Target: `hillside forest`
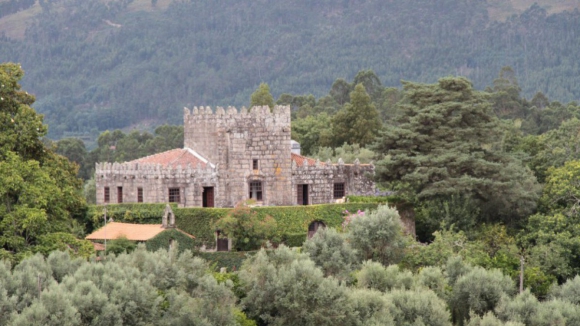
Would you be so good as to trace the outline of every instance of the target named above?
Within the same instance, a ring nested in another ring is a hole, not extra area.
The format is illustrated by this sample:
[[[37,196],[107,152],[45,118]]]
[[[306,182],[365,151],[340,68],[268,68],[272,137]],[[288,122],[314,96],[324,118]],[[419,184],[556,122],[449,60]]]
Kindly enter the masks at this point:
[[[323,97],[337,78],[352,80],[360,70],[373,70],[386,87],[400,87],[400,80],[432,83],[442,76],[459,75],[469,78],[477,89],[482,90],[491,85],[501,67],[511,66],[519,78],[522,95],[531,99],[538,90],[550,98],[567,103],[580,97],[580,73],[576,55],[579,51],[580,14],[574,1],[522,1],[441,0],[383,1],[376,0],[316,1],[293,0],[280,2],[242,0],[234,2],[226,1],[112,0],[108,1],[58,0],[24,1],[0,0],[0,60],[20,63],[27,73],[22,82],[23,86],[38,97],[36,108],[50,126],[49,137],[56,140],[70,135],[94,142],[100,133],[106,130],[126,128],[146,129],[151,132],[160,124],[180,124],[183,106],[247,106],[249,96],[261,82],[267,82],[277,99],[283,92]]]

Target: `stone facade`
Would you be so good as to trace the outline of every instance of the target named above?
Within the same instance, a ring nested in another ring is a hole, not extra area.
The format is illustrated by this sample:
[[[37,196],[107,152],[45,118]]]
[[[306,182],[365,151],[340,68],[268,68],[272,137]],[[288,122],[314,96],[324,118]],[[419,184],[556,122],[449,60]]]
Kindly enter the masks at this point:
[[[161,153],[126,163],[97,163],[96,168],[97,203],[139,202],[156,203],[176,202],[182,206],[233,207],[238,202],[252,198],[262,205],[287,205],[328,203],[349,194],[372,194],[376,190],[372,178],[375,166],[368,164],[352,164],[321,162],[292,153],[290,110],[288,106],[276,106],[272,111],[266,106],[240,110],[230,107],[225,110],[219,106],[214,112],[208,107],[184,109],[184,148]]]

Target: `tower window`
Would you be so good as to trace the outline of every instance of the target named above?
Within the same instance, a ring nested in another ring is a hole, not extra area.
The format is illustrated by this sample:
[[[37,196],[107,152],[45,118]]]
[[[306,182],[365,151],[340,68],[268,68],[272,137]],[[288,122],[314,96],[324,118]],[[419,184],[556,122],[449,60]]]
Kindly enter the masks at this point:
[[[104,190],[104,202],[106,203],[110,202],[110,189],[109,187],[105,187]]]
[[[143,201],[143,188],[138,188],[137,191],[137,201],[138,203],[142,203]]]
[[[169,202],[181,203],[180,202],[180,189],[178,188],[169,188]]]
[[[253,166],[253,170],[257,170],[259,169],[258,160],[259,159],[253,159],[252,166]]]
[[[117,201],[118,203],[122,203],[123,201],[123,188],[121,187],[117,187],[117,198],[118,196]]]
[[[251,183],[250,181],[249,197],[250,199],[254,199],[258,201],[262,201],[262,183],[259,181],[252,181]]]
[[[334,183],[334,188],[333,195],[334,199],[338,199],[344,197],[345,195],[345,184],[343,183]]]

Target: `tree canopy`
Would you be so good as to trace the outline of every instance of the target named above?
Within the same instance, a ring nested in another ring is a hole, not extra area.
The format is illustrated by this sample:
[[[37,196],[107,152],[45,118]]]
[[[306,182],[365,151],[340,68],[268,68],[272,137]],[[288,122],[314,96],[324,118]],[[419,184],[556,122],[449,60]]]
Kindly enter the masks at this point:
[[[403,83],[404,97],[398,104],[399,115],[395,119],[393,125],[383,130],[373,149],[382,156],[377,165],[377,176],[380,181],[400,184],[419,198],[425,199],[449,196],[455,194],[469,195],[482,202],[488,211],[488,216],[507,215],[511,217],[522,217],[533,210],[538,196],[537,182],[531,171],[517,159],[498,148],[498,138],[504,133],[485,93],[474,90],[471,83],[463,77],[448,77],[440,79],[436,84]]]
[[[81,193],[82,181],[76,177],[78,167],[44,145],[41,138],[46,134],[47,128],[43,123],[42,116],[37,114],[31,106],[34,101],[34,97],[21,89],[18,83],[24,74],[19,65],[11,63],[0,64],[0,234],[0,250],[4,258],[14,258],[14,255],[22,256],[41,249],[36,247],[40,242],[40,237],[55,232],[65,232],[73,217],[79,217],[83,212],[85,203]]]

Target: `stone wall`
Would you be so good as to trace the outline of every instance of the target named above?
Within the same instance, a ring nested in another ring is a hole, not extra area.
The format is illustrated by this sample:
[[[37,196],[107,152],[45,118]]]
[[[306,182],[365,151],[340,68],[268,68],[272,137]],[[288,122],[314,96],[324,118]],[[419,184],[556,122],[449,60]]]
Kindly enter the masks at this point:
[[[203,187],[219,187],[217,170],[209,165],[203,168],[190,166],[173,168],[165,168],[160,165],[137,163],[96,163],[95,179],[97,192],[96,197],[97,204],[104,204],[104,187],[110,187],[110,198],[109,203],[118,203],[117,187],[122,187],[122,203],[138,203],[138,188],[143,188],[143,203],[167,203],[169,199],[169,188],[180,188],[180,206],[202,206],[202,197]]]
[[[340,159],[338,164],[333,164],[329,161],[325,163],[318,161],[313,165],[309,165],[306,159],[303,166],[298,166],[293,163],[292,172],[292,190],[293,204],[297,204],[298,198],[298,185],[308,184],[308,204],[315,204],[330,203],[335,201],[334,194],[334,183],[344,183],[345,196],[350,195],[373,195],[375,192],[375,185],[373,181],[374,171],[374,166],[371,164],[360,164],[357,159],[354,164],[344,164]]]

